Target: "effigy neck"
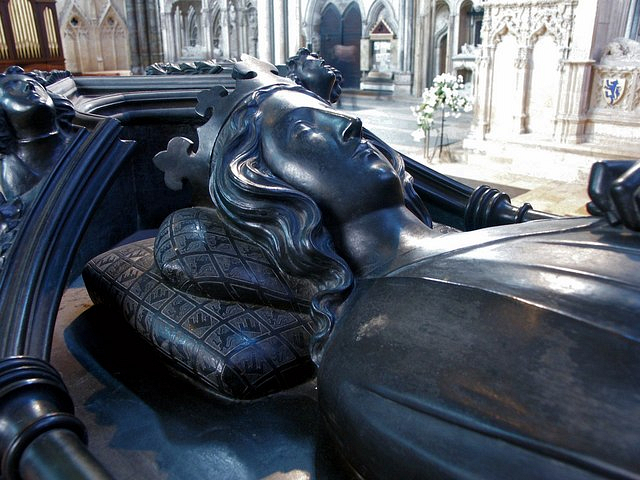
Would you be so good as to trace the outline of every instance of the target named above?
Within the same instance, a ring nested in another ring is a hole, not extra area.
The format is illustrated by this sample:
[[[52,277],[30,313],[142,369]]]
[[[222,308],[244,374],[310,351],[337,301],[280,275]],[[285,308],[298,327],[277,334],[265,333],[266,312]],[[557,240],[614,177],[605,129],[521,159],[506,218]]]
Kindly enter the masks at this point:
[[[47,172],[52,163],[52,159],[57,159],[60,153],[60,149],[63,145],[63,140],[57,130],[34,137],[24,138],[18,139],[17,150],[17,154],[27,166],[37,174],[42,175]]]
[[[405,254],[423,244],[425,239],[436,235],[433,230],[425,225],[419,220],[404,206],[399,206],[374,211],[332,229],[333,236],[336,240],[336,247],[350,266],[357,277],[366,277],[372,272],[379,272],[384,270],[384,266],[389,264],[399,256]]]

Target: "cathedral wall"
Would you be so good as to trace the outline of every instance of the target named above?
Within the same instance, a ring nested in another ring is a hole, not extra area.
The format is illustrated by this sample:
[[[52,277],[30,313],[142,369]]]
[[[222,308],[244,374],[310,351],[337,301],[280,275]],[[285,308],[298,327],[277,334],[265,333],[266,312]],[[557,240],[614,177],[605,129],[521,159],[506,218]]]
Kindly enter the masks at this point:
[[[62,39],[65,56],[66,68],[76,74],[108,73],[115,74],[129,74],[131,67],[129,30],[127,25],[125,5],[124,0],[57,0],[57,8]]]
[[[562,158],[570,153],[578,168],[586,172],[594,160],[606,157],[618,158],[639,157],[640,105],[640,44],[622,37],[629,29],[631,0],[486,0],[483,4],[482,48],[476,63],[478,69],[475,93],[474,118],[471,132],[464,144],[469,154],[490,152],[503,142],[528,148],[530,153],[518,153],[528,165],[540,165],[542,157],[553,164],[553,158]],[[549,177],[553,175],[553,168],[548,168]]]

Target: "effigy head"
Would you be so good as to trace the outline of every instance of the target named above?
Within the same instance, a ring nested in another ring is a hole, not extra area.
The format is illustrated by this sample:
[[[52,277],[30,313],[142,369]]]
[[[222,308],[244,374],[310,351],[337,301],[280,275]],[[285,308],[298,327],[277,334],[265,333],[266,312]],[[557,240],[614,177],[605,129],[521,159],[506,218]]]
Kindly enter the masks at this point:
[[[215,138],[211,159],[210,194],[220,209],[232,204],[249,205],[250,201],[256,202],[257,195],[254,190],[260,190],[273,199],[289,191],[308,197],[307,201],[317,207],[325,226],[348,222],[373,210],[402,204],[404,200],[404,181],[398,170],[382,153],[362,137],[362,125],[359,119],[332,109],[327,101],[287,79],[276,75],[275,68],[250,57],[244,57],[243,61],[236,64],[233,77],[237,80],[237,87],[231,94],[222,88],[210,91],[208,99],[201,98],[201,104],[209,105],[214,112],[200,135]],[[246,196],[250,189],[253,195],[241,201],[235,197]]]
[[[364,138],[360,120],[333,109],[326,100],[286,78],[278,76],[275,67],[248,56],[234,66],[233,76],[237,86],[231,93],[220,86],[200,95],[198,109],[210,118],[199,130],[199,149],[211,148],[209,192],[224,219],[264,248],[275,262],[287,273],[311,279],[319,285],[320,293],[312,304],[319,317],[319,337],[326,337],[331,328],[335,305],[343,300],[353,282],[350,267],[336,251],[331,233],[346,223],[360,218],[370,212],[404,204],[406,191],[413,191],[410,179],[405,173],[401,159],[392,161]]]
[[[326,64],[323,58],[316,54],[305,48],[300,48],[296,54],[287,60],[288,76],[298,84],[315,93],[324,99],[333,103],[337,103],[342,91],[342,75],[340,71],[333,67]]]
[[[0,77],[0,152],[6,152],[11,150],[14,143],[18,141],[22,143],[52,135],[61,131],[66,132],[71,129],[71,119],[74,114],[73,108],[70,102],[62,97],[51,94],[45,88],[46,81],[42,76],[32,72],[27,73],[20,67],[15,66],[7,69]]]
[[[330,225],[347,223],[372,211],[404,204],[403,186],[400,177],[390,162],[362,136],[362,123],[359,118],[343,114],[304,92],[278,91],[266,98],[260,108],[263,113],[261,141],[264,162],[274,174],[294,188],[310,196],[320,208],[326,224]]]
[[[12,134],[18,139],[27,139],[42,136],[57,130],[56,121],[56,110],[53,100],[35,74],[25,74],[21,67],[12,67],[0,76],[0,100],[1,112],[5,125],[8,134]]]

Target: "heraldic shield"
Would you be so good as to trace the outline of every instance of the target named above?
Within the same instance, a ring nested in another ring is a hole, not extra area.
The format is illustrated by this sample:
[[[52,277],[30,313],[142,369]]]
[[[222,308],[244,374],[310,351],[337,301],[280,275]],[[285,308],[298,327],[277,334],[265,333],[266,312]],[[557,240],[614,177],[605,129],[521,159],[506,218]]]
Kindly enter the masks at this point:
[[[602,84],[602,92],[607,102],[610,106],[614,105],[619,102],[623,95],[625,90],[626,82],[625,78],[619,77],[616,78],[610,77],[603,79]]]

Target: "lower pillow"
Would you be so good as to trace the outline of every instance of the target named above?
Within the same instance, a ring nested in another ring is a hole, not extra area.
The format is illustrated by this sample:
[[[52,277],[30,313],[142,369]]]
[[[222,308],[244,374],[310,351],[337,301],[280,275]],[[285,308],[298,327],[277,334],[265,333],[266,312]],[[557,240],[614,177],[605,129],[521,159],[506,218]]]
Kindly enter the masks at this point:
[[[153,252],[154,238],[128,244],[97,256],[88,263],[83,272],[84,283],[93,301],[120,312],[127,322],[145,339],[195,380],[202,383],[216,394],[228,399],[245,400],[253,399],[292,387],[308,380],[315,374],[315,368],[309,353],[309,342],[315,328],[309,314],[234,301],[205,298],[182,291],[169,284],[156,265]]]

